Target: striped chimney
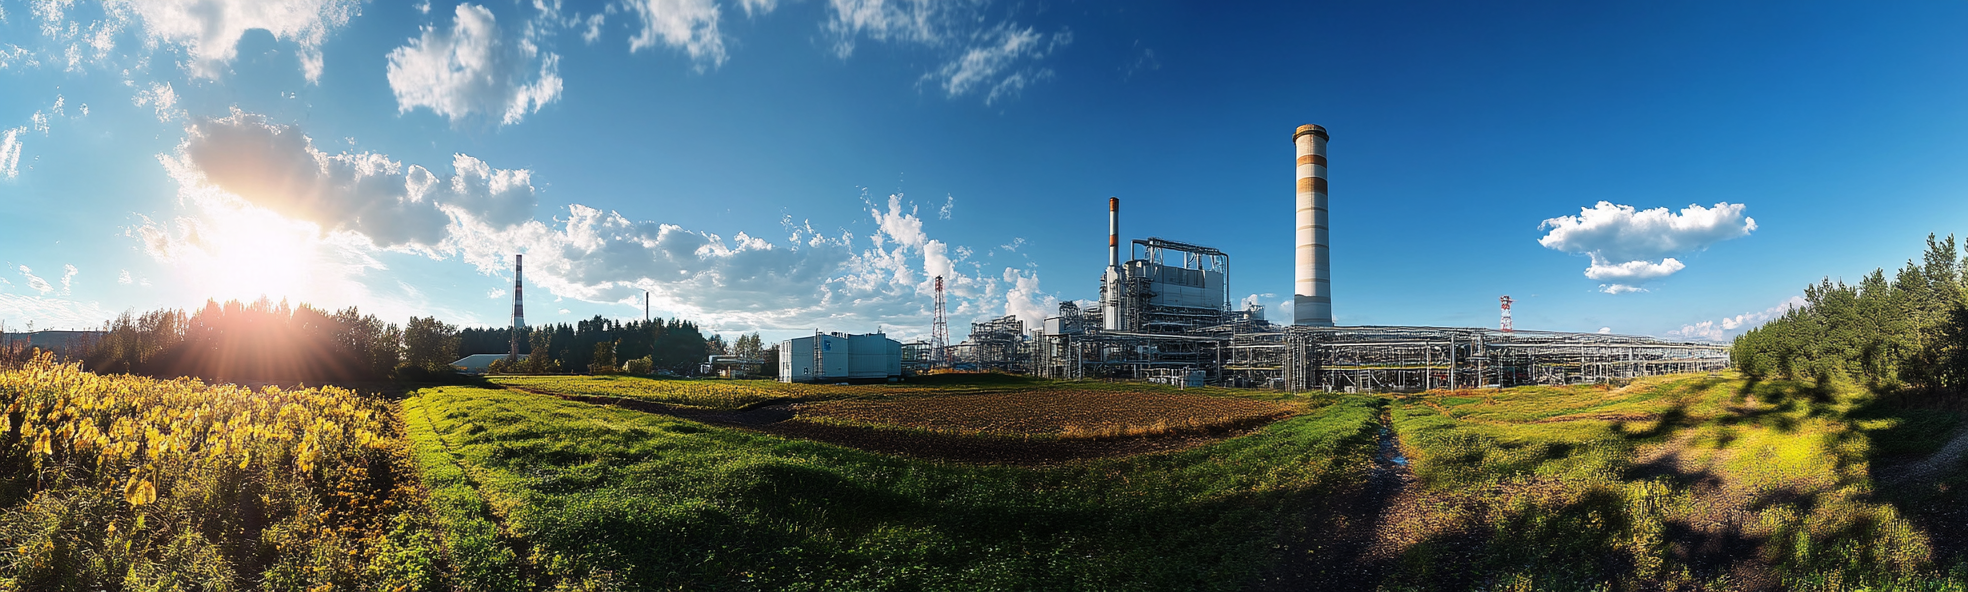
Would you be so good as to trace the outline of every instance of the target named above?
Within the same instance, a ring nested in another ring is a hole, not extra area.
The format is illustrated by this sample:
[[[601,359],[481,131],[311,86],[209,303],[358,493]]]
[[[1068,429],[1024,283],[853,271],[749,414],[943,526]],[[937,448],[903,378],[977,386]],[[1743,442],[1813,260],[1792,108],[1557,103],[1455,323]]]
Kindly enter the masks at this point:
[[[1296,149],[1296,266],[1294,296],[1294,325],[1333,327],[1329,246],[1326,144],[1330,135],[1319,125],[1307,124],[1297,128],[1293,138]]]
[[[517,361],[521,340],[520,333],[526,327],[523,314],[522,274],[523,270],[523,255],[515,254],[515,281],[512,320],[512,325],[509,332],[510,340],[510,347],[508,357],[509,362]]]
[[[1126,328],[1122,322],[1123,292],[1121,284],[1121,271],[1118,247],[1118,197],[1110,197],[1109,265],[1103,277],[1103,283],[1106,288],[1102,305],[1102,329],[1116,331]]]

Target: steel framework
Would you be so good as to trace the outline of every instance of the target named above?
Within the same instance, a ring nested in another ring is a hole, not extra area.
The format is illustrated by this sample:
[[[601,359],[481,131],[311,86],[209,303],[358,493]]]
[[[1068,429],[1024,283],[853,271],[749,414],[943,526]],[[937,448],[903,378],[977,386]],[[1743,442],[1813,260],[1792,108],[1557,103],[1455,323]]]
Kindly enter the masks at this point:
[[[1642,376],[1720,370],[1728,365],[1727,345],[1609,334],[1414,326],[1284,327],[1248,318],[1192,332],[1175,334],[1087,331],[1079,334],[1045,335],[1035,365],[1041,375],[1057,378],[1145,378],[1169,369],[1203,370],[1210,385],[1358,392],[1394,392],[1446,388],[1497,388],[1520,385],[1619,382]]]

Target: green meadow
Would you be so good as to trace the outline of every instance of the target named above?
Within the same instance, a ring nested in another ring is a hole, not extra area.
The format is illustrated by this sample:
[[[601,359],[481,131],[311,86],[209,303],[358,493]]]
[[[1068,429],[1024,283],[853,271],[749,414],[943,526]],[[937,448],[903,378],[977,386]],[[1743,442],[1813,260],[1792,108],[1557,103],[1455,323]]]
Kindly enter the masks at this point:
[[[338,389],[252,390],[126,377],[107,378],[44,363],[0,373],[0,397],[14,402],[0,460],[19,468],[0,496],[0,590],[1391,590],[1968,590],[1967,406],[1948,397],[1884,398],[1854,384],[1749,380],[1732,374],[1657,377],[1622,386],[1571,386],[1385,395],[1301,394],[1037,380],[1002,376],[940,377],[904,385],[804,386],[699,381],[558,377],[423,388],[391,400]],[[862,399],[972,412],[991,393],[1191,396],[1190,406],[1236,397],[1288,403],[1289,417],[1256,427],[1217,432],[1084,439],[924,434],[878,424],[846,428],[803,420],[798,402]],[[909,446],[1035,450],[1052,456],[944,456]],[[889,454],[855,447],[893,435]],[[854,437],[810,439],[816,428]]]
[[[424,389],[403,402],[405,421],[462,589],[1110,590],[1362,589],[1369,590],[1962,590],[1968,575],[1958,542],[1932,532],[1945,528],[1964,478],[1958,463],[1918,472],[1964,425],[1959,411],[1893,405],[1857,387],[1742,379],[1732,375],[1657,377],[1623,387],[1571,386],[1373,396],[1302,395],[1304,412],[1249,433],[1175,451],[1032,466],[973,464],[896,456],[543,395],[541,390],[636,397],[638,378],[556,379],[515,389],[457,386]],[[924,387],[800,387],[799,398],[918,396],[1067,384],[1021,379],[986,389],[958,382]]]

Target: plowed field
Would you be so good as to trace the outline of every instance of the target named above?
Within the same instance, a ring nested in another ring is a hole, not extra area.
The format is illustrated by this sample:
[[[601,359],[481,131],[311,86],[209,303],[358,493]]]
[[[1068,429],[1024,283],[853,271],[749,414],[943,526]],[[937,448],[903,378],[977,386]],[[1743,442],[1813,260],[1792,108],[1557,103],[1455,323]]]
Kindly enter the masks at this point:
[[[1017,392],[867,400],[838,400],[797,405],[798,418],[821,423],[910,428],[942,433],[1077,438],[1097,438],[1160,435],[1248,427],[1289,416],[1296,410],[1290,405],[1274,402],[1180,394],[1054,389]]]

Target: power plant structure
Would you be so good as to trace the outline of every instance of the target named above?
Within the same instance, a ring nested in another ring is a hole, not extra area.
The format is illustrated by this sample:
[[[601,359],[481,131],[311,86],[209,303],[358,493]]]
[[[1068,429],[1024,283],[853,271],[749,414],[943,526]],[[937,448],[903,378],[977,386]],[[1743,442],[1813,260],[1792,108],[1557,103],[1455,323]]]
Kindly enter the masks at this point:
[[[1223,386],[1342,391],[1393,391],[1615,381],[1656,374],[1721,370],[1729,361],[1725,345],[1608,334],[1513,330],[1507,295],[1500,329],[1408,326],[1339,326],[1334,323],[1326,159],[1327,130],[1317,125],[1298,126],[1292,138],[1296,153],[1296,243],[1292,324],[1282,326],[1266,320],[1262,305],[1232,306],[1228,254],[1211,247],[1155,237],[1128,241],[1129,258],[1122,261],[1119,198],[1109,198],[1108,256],[1096,307],[1083,307],[1069,300],[1028,339],[1013,317],[972,325],[972,338],[950,348],[945,359],[939,346],[929,352],[946,368],[953,359],[969,367],[1031,373],[1061,379],[1122,378],[1200,382]]]

